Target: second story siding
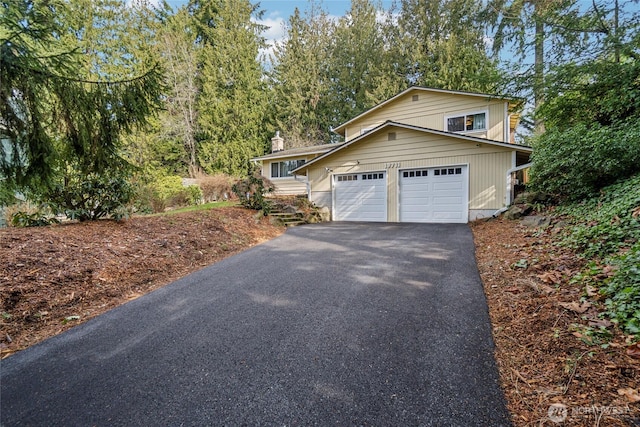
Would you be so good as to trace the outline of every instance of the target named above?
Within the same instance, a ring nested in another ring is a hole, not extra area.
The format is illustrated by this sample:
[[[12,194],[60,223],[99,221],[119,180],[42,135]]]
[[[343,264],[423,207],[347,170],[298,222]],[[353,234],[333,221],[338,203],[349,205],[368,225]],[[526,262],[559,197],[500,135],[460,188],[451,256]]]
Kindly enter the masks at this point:
[[[508,143],[509,133],[508,111],[509,101],[504,99],[453,92],[413,88],[355,118],[338,129],[345,136],[345,140],[348,141],[377,126],[389,120],[442,131],[447,131],[448,118],[459,119],[456,121],[471,120],[473,116],[484,119],[481,129],[464,130],[463,133],[482,138]]]

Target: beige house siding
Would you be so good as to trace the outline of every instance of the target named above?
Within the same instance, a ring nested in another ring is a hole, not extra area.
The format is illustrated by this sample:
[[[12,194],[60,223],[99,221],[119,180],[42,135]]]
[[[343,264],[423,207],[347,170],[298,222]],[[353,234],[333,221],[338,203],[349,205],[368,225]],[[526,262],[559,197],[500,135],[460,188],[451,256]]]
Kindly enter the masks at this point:
[[[306,181],[303,181],[304,177],[299,177],[298,180],[291,178],[275,178],[270,180],[274,184],[275,190],[272,194],[277,196],[294,195],[305,195],[308,193],[307,189],[307,185]]]
[[[470,215],[475,211],[486,213],[504,207],[506,200],[506,172],[513,167],[513,150],[509,148],[463,140],[453,137],[430,134],[415,130],[390,127],[380,133],[364,139],[331,155],[309,167],[308,174],[311,190],[311,199],[318,205],[331,207],[332,176],[336,174],[370,171],[386,171],[388,188],[387,199],[388,222],[398,221],[398,205],[399,171],[406,168],[464,165],[468,165],[469,183],[469,207]],[[389,140],[389,132],[395,133],[395,140]]]
[[[345,130],[345,139],[348,141],[360,135],[365,131],[376,127],[389,120],[416,126],[439,130],[445,130],[445,117],[467,113],[487,111],[488,115],[488,122],[487,131],[471,133],[470,135],[505,142],[505,112],[508,101],[461,94],[453,94],[418,91],[411,91],[381,108],[370,112],[348,124]],[[413,100],[413,96],[417,96],[417,101]]]
[[[283,161],[303,159],[307,162],[313,159],[322,153],[319,154],[291,156],[279,158],[275,158],[272,160],[263,160],[261,174],[272,182],[275,188],[273,195],[304,195],[308,194],[307,180],[305,176],[274,178],[271,177],[271,163]]]

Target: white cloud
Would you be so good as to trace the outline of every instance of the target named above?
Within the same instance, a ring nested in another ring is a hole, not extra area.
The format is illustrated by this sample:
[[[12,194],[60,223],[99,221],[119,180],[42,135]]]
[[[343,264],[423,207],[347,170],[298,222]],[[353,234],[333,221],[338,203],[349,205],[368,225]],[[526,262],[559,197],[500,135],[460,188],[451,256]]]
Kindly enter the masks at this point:
[[[270,60],[274,53],[274,49],[277,43],[281,42],[286,37],[285,19],[280,12],[272,12],[261,19],[251,19],[256,23],[267,27],[265,31],[261,34],[266,39],[267,47],[259,52],[260,55],[265,57],[268,66],[270,66]]]

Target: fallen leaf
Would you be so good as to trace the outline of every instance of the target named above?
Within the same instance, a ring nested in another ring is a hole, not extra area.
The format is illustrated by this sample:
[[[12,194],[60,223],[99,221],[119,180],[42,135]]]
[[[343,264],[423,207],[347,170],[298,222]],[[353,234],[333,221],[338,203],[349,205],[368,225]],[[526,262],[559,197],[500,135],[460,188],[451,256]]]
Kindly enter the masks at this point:
[[[618,394],[627,398],[629,402],[634,403],[640,402],[640,395],[636,389],[630,388],[626,388],[622,389],[618,389]]]
[[[549,271],[542,274],[536,276],[540,279],[545,283],[550,284],[560,284],[562,281],[562,275],[563,274],[558,271]]]
[[[590,302],[586,301],[581,304],[577,302],[566,303],[562,302],[558,303],[559,305],[568,310],[575,312],[579,314],[585,313],[591,306]]]
[[[594,287],[589,285],[586,285],[586,291],[587,295],[591,297],[595,296],[599,294],[598,290]]]
[[[612,327],[613,323],[605,319],[595,319],[589,321],[589,326],[594,327],[600,327],[607,328]]]
[[[640,217],[640,206],[637,206],[632,212],[632,216],[633,218],[637,218]]]
[[[549,295],[555,292],[556,291],[555,289],[550,287],[551,286],[543,285],[541,286],[540,287],[540,292],[546,295]]]
[[[628,347],[627,346],[626,353],[627,355],[633,358],[640,359],[640,343],[636,343],[632,345]]]

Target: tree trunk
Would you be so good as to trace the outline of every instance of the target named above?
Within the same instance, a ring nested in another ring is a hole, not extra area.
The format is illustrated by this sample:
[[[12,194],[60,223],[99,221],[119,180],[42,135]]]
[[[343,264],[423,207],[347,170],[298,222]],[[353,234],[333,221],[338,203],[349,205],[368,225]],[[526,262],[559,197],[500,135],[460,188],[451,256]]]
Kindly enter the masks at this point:
[[[534,53],[535,57],[534,62],[534,81],[533,90],[535,109],[534,129],[536,134],[542,134],[545,130],[544,122],[538,115],[538,110],[544,102],[544,47],[545,33],[543,20],[541,18],[538,4],[537,1],[534,5],[535,33],[535,38]]]

